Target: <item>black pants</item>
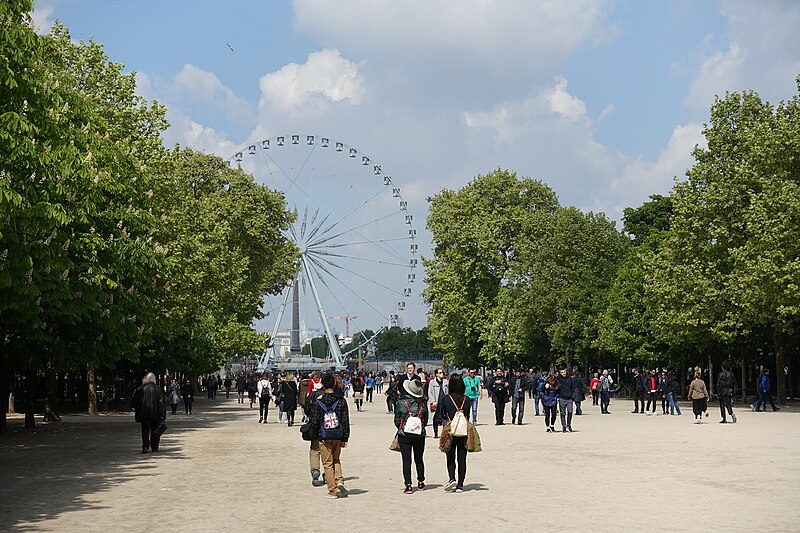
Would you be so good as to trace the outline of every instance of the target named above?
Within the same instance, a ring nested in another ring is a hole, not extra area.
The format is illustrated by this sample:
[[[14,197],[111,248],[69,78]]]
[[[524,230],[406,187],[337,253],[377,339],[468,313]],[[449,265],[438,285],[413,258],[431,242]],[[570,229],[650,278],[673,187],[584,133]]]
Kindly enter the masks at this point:
[[[368,402],[372,402],[373,400],[373,389],[371,388],[367,388],[366,391],[366,401]]]
[[[467,437],[452,437],[452,445],[446,456],[449,480],[457,480],[457,487],[463,488],[467,467],[466,459],[467,457],[467,451],[466,447]],[[456,479],[456,458],[458,462],[458,476]]]
[[[155,434],[155,430],[160,425],[160,420],[154,420],[142,419],[140,420],[142,431],[142,449],[145,450],[152,449],[152,451],[157,451],[159,447],[160,437]]]
[[[598,405],[599,393],[601,391],[595,390],[592,391],[592,405]]]
[[[177,411],[178,404],[176,403],[172,404],[171,402],[170,406],[171,406],[172,415],[175,415]]]
[[[504,398],[498,398],[496,395],[492,398],[495,405],[495,409],[496,423],[499,424],[504,424],[504,416],[506,403]]]
[[[643,390],[634,392],[635,412],[645,412],[645,400],[646,394]],[[639,405],[641,402],[641,410]]]
[[[285,412],[287,417],[287,424],[289,427],[293,426],[295,417],[295,410],[290,410],[292,411],[287,411]]]
[[[259,409],[260,419],[266,421],[268,416],[268,408],[270,401],[270,396],[264,397],[259,397],[260,401]]]
[[[516,422],[521,425],[524,416],[525,402],[525,398],[524,394],[518,398],[514,397],[512,399],[511,413],[512,415],[512,423]],[[517,419],[517,410],[519,412],[519,416]]]
[[[413,460],[416,466],[417,478],[418,482],[423,482],[425,478],[425,472],[423,456],[424,456],[425,441],[425,437],[409,437],[402,435],[398,435],[398,441],[401,453],[404,482],[407,486],[412,484],[411,477],[411,473],[412,451],[413,453]]]
[[[732,395],[720,395],[719,397],[720,409],[722,420],[726,420],[726,410],[729,415],[733,416],[732,401]]]
[[[663,394],[661,399],[662,407],[662,412],[663,414],[667,414],[668,402],[666,394]]]
[[[185,414],[192,414],[192,410],[193,398],[188,396],[184,398]]]
[[[553,427],[555,423],[556,419],[556,410],[557,410],[555,405],[549,406],[543,404],[544,414],[544,420],[546,427]]]
[[[387,395],[386,398],[387,408],[390,413],[393,412],[394,404],[393,397],[392,399],[391,395]]]
[[[648,396],[646,412],[651,410],[651,405],[652,407],[652,412],[655,413],[656,411],[657,403],[657,399],[658,393],[656,392],[650,392]]]
[[[601,413],[608,413],[608,408],[610,401],[610,391],[600,391],[601,393]]]
[[[434,437],[438,437],[438,431],[441,424],[442,426],[442,419],[441,412],[443,411],[443,407],[437,407],[437,411],[433,413],[432,421],[432,425],[434,432]]]

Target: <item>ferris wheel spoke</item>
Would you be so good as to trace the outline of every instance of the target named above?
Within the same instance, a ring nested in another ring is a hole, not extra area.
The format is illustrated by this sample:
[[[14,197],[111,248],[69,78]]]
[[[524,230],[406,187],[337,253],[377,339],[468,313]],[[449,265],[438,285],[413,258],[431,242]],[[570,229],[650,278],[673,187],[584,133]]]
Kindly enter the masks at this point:
[[[320,259],[332,267],[342,270],[374,284],[384,288],[400,296],[403,296],[403,292],[380,282],[353,270],[336,263],[324,258]],[[334,275],[329,272],[332,277]]]
[[[286,188],[285,193],[288,194],[293,188],[298,190],[306,199],[310,198],[310,194],[297,184],[297,177],[301,175],[300,171],[295,177],[293,170],[291,175],[284,170],[283,168],[271,155],[267,154],[265,150],[261,149],[261,154],[265,159],[265,163],[267,158],[272,162],[279,171],[289,182],[289,186]],[[305,164],[301,169],[304,168]],[[291,154],[290,150],[289,154]],[[291,166],[291,159],[290,164]]]
[[[328,244],[314,248],[317,249],[329,249],[355,245],[374,244],[392,242],[406,240],[412,240],[411,237],[396,237],[398,238],[382,239],[378,239],[358,241],[349,242],[345,243],[338,243]]]
[[[308,244],[309,247],[313,247],[330,241],[343,235],[376,223],[403,212],[402,210],[398,210],[379,217],[354,227],[326,237]],[[327,234],[324,233],[319,236],[323,237]],[[326,232],[330,229],[329,227]]]
[[[328,213],[320,224],[320,226],[333,214],[345,198],[347,198],[349,193],[351,192],[354,186],[363,175],[367,167],[362,167],[361,173],[360,171],[355,178],[343,192],[339,199],[335,202]],[[325,231],[331,230],[331,227],[325,229]]]
[[[354,295],[365,304],[373,310],[380,316],[384,317],[384,313],[376,308],[348,285],[336,276],[332,275],[331,277],[341,284],[342,286]],[[323,282],[325,286],[330,292],[334,299],[341,305],[342,305],[335,293],[327,283]],[[318,274],[315,270],[315,274],[319,275]]]
[[[397,266],[407,268],[409,264],[405,263],[399,263],[388,261],[376,259],[372,259],[355,256],[340,254],[319,250],[308,250],[307,253],[321,256],[336,257],[345,259],[349,259],[394,266]]]
[[[328,227],[323,234],[328,231],[332,230],[342,222],[346,220],[353,215],[370,202],[378,196],[384,190],[382,189],[376,192],[353,209]]]

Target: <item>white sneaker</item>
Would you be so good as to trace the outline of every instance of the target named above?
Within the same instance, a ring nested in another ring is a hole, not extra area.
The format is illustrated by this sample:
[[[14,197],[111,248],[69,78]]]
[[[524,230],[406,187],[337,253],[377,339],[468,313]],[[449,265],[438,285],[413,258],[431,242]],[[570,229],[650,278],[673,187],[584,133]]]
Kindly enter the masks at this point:
[[[456,480],[451,480],[445,485],[444,490],[448,492],[452,492],[455,488],[457,484]]]
[[[325,493],[327,494],[323,497],[326,499],[338,499],[338,496],[335,494]]]

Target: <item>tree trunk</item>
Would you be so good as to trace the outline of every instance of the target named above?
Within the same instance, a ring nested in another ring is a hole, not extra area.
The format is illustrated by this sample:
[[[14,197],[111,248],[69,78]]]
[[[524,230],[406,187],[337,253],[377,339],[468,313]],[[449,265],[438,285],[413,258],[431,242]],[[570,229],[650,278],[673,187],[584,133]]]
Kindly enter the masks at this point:
[[[27,371],[25,377],[25,428],[30,429],[35,428],[35,403],[36,393],[35,389],[36,379],[36,372],[32,371]]]
[[[57,383],[56,373],[53,369],[52,362],[48,361],[46,373],[47,381],[47,393],[44,412],[44,421],[53,422],[60,422],[61,418],[58,412]]]
[[[95,372],[95,368],[93,364],[89,364],[87,367],[87,381],[88,403],[88,415],[98,415],[97,404],[96,385]]]
[[[741,389],[742,399],[743,403],[746,402],[746,370],[745,363],[744,344],[741,347]]]
[[[2,361],[0,359],[0,434],[5,432],[7,428],[7,416],[6,414],[9,410],[9,402],[11,397],[9,383],[9,375]]]
[[[680,387],[681,385],[680,397],[684,398],[687,392],[686,389],[687,362],[685,355],[681,353],[681,366]]]
[[[786,335],[780,326],[775,328],[774,337],[775,363],[775,389],[777,397],[776,400],[779,405],[785,405],[787,397],[786,392],[785,357],[785,353]]]
[[[713,368],[712,351],[709,351],[708,358],[708,373],[709,387],[708,385],[709,394],[712,395],[715,393],[714,387],[715,385],[713,375]]]

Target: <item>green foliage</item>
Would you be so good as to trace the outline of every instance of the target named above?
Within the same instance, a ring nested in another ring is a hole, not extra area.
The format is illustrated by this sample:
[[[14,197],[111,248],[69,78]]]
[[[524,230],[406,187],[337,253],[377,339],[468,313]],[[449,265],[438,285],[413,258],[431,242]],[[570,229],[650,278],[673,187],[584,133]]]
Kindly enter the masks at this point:
[[[424,259],[427,286],[422,296],[430,307],[429,312],[430,339],[451,363],[461,366],[475,366],[488,355],[483,348],[492,326],[492,319],[499,294],[510,265],[518,253],[516,248],[524,219],[538,213],[552,213],[558,205],[555,193],[542,182],[530,179],[519,179],[515,173],[498,169],[490,174],[477,176],[473,181],[458,191],[444,190],[429,199],[430,207],[427,226],[433,235],[433,257]]]
[[[669,230],[673,210],[671,197],[659,195],[650,195],[650,201],[637,208],[625,208],[623,212],[624,214],[624,232],[632,236],[633,242],[636,245],[641,244],[652,234]]]

